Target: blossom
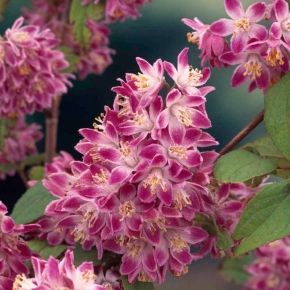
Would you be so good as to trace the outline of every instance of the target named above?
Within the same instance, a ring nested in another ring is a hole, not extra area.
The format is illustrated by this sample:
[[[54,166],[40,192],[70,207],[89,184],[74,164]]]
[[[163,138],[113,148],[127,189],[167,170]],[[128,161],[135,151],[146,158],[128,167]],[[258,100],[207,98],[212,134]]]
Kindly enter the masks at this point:
[[[29,226],[16,225],[13,220],[13,219],[7,216],[7,209],[5,205],[0,201],[0,289],[3,290],[12,289],[12,282],[16,275],[23,273],[29,273],[25,263],[30,259],[31,253],[28,247],[25,242],[20,236],[33,228]]]
[[[34,257],[31,259],[34,272],[36,277],[30,278],[23,274],[17,275],[13,284],[13,289],[16,290],[25,289],[29,290],[38,289],[52,290],[55,289],[66,289],[79,290],[83,289],[94,290],[105,290],[105,288],[96,283],[96,276],[94,273],[94,267],[92,262],[84,262],[79,266],[75,268],[74,261],[74,256],[72,251],[66,251],[64,258],[60,261],[51,256],[47,261]]]
[[[36,111],[42,111],[50,107],[54,96],[65,94],[70,83],[67,79],[71,76],[63,72],[68,66],[68,64],[64,57],[63,53],[56,49],[57,41],[53,33],[49,29],[41,30],[38,26],[32,25],[23,26],[24,18],[19,18],[5,34],[0,43],[0,68],[0,77],[1,81],[0,94],[0,116],[7,116],[15,114],[31,114]]]
[[[274,12],[282,34],[284,38],[284,40],[289,46],[290,44],[290,18],[289,5],[287,1],[285,0],[277,0],[274,5]]]
[[[65,168],[57,167],[58,161],[54,160],[44,181],[44,186],[57,198],[47,206],[44,217],[39,221],[42,231],[41,237],[46,237],[49,243],[55,245],[64,241],[70,245],[79,242],[85,250],[96,248],[100,260],[105,250],[121,255],[120,275],[127,275],[130,282],[135,280],[164,282],[167,270],[178,276],[186,273],[188,266],[197,256],[202,257],[198,250],[209,237],[208,233],[197,224],[192,225],[197,212],[205,209],[202,196],[208,194],[208,185],[216,155],[213,151],[200,152],[200,147],[212,146],[217,144],[213,137],[202,130],[211,126],[205,110],[206,95],[214,89],[203,85],[209,77],[209,70],[205,71],[203,78],[196,83],[188,79],[189,65],[186,60],[187,48],[181,52],[182,65],[170,75],[177,87],[168,91],[165,104],[161,96],[166,87],[168,67],[173,68],[172,64],[158,60],[152,65],[145,60],[136,58],[142,74],[127,73],[125,80],[119,79],[121,85],[113,88],[116,98],[112,108],[105,107],[105,113],[98,118],[92,129],[88,128],[79,130],[83,138],[75,147],[83,156],[82,161],[65,162]],[[195,254],[190,250],[193,244],[195,248]],[[188,114],[181,117],[183,111]]]
[[[0,171],[0,178],[3,179],[8,175],[15,175],[15,169],[25,158],[37,153],[36,143],[42,138],[41,127],[36,124],[26,124],[24,117],[20,117],[16,119],[11,118],[2,120],[4,127],[5,132],[4,139],[2,146],[0,150],[0,162],[3,167],[3,171]]]
[[[217,21],[212,24],[210,28],[212,32],[223,37],[225,36],[232,35],[231,44],[231,48],[233,52],[238,53],[242,52],[245,49],[249,39],[254,38],[260,40],[265,39],[267,35],[267,31],[265,27],[256,23],[263,19],[265,15],[266,8],[266,4],[263,2],[257,2],[248,7],[248,8],[245,12],[243,8],[240,0],[225,0],[225,8],[227,13],[233,20],[226,19],[222,19]]]
[[[262,246],[256,251],[254,259],[251,264],[247,266],[247,270],[249,277],[245,285],[245,289],[252,290],[270,290],[274,289],[281,290],[285,290],[289,289],[289,270],[290,252],[290,248],[289,237],[279,240],[273,242],[267,245]]]

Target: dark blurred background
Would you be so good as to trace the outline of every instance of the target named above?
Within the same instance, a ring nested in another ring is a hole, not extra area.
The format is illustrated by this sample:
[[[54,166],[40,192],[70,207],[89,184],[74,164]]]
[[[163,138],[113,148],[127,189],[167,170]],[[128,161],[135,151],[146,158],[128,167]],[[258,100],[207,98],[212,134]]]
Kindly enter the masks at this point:
[[[153,0],[151,4],[145,6],[142,10],[143,17],[135,21],[128,21],[111,25],[112,34],[110,47],[116,50],[113,63],[102,76],[91,75],[84,81],[75,81],[74,86],[64,98],[61,107],[61,111],[58,142],[59,149],[65,150],[77,156],[73,149],[80,137],[77,132],[80,127],[91,127],[95,116],[99,115],[103,110],[104,105],[111,105],[114,97],[110,89],[117,84],[116,78],[123,77],[126,72],[137,72],[135,60],[136,55],[142,57],[153,63],[158,57],[176,63],[176,58],[179,52],[186,46],[190,46],[190,59],[192,65],[199,67],[198,50],[186,41],[186,33],[191,30],[181,23],[180,19],[184,17],[191,18],[198,16],[202,21],[209,23],[225,15],[223,4],[223,0],[207,0],[203,1],[189,0]],[[263,108],[263,99],[260,91],[248,94],[246,85],[236,90],[230,87],[230,80],[232,69],[214,69],[209,84],[216,87],[216,91],[208,96],[207,108],[214,127],[210,131],[220,143],[220,148],[224,145],[253,117]],[[159,288],[168,290],[181,288],[185,290],[231,290],[240,289],[224,282],[217,272],[217,262],[208,259],[192,265],[189,274],[182,278],[169,278],[167,283]],[[11,208],[24,189],[17,176],[0,183],[0,198]],[[0,25],[1,34],[20,15],[21,7],[29,5],[29,1],[11,0],[5,19]],[[246,141],[262,134],[265,129],[260,126]],[[33,116],[34,121],[43,122],[42,116]],[[243,0],[245,6],[253,2],[249,0]]]

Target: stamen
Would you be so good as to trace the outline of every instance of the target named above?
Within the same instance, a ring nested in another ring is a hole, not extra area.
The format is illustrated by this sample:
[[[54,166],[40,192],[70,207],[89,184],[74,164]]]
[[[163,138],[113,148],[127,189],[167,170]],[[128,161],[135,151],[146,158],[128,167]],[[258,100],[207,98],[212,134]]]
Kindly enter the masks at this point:
[[[267,55],[266,60],[269,65],[273,67],[277,66],[285,64],[284,63],[283,56],[280,50],[276,48],[271,48]]]
[[[184,146],[178,145],[174,145],[169,147],[169,152],[177,157],[182,158],[186,158],[186,148]]]
[[[199,84],[200,80],[203,76],[202,71],[197,69],[195,69],[191,66],[189,66],[189,76],[188,76],[191,83],[191,85],[196,86]]]
[[[247,18],[244,18],[240,19],[236,21],[235,22],[235,26],[240,30],[244,32],[247,32],[249,30],[250,26],[250,20]]]
[[[187,34],[187,40],[189,43],[196,44],[198,45],[200,40],[199,35],[198,37],[197,33],[189,32]]]
[[[186,241],[182,239],[180,235],[176,234],[174,234],[169,240],[169,245],[172,250],[176,252],[180,252],[188,247],[188,245]]]
[[[134,203],[131,201],[125,201],[124,203],[119,206],[119,213],[122,217],[121,221],[122,220],[126,219],[124,218],[129,218],[133,216],[135,214],[136,210]]]
[[[156,194],[158,190],[159,187],[161,187],[162,191],[166,191],[167,189],[166,185],[163,180],[163,179],[159,177],[154,174],[152,174],[145,180],[144,185],[144,187],[147,188],[149,187],[149,189],[152,195]]]
[[[188,206],[192,204],[192,203],[188,195],[185,191],[180,191],[175,195],[174,202],[174,207],[178,209],[178,210],[182,210],[183,208]]]
[[[251,81],[252,80],[256,80],[259,76],[260,78],[262,71],[262,65],[256,60],[251,60],[244,64],[245,71],[243,75],[246,76],[250,76]]]
[[[142,92],[146,91],[149,87],[149,81],[148,77],[143,74],[139,73],[137,74],[139,75],[134,74],[133,76],[132,74],[132,79],[136,82],[134,82],[138,89],[138,91]]]

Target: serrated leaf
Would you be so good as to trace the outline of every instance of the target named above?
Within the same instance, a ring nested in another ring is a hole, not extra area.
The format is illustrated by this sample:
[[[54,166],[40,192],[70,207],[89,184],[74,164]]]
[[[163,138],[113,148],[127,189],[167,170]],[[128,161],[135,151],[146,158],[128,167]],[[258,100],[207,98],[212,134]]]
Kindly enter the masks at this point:
[[[17,202],[13,210],[11,215],[15,222],[19,224],[23,224],[30,223],[34,221],[43,216],[45,208],[49,203],[55,199],[48,191],[47,189],[43,187],[42,182],[39,181],[36,185],[28,189]]]
[[[35,166],[31,168],[29,172],[29,176],[30,180],[36,180],[38,181],[43,179],[44,178],[45,170],[43,166]]]
[[[97,253],[96,249],[88,251],[84,251],[81,246],[82,245],[77,244],[74,250],[74,262],[76,266],[78,266],[82,263],[86,261],[94,262],[92,263],[95,265],[99,265],[103,262],[97,259]]]
[[[290,210],[289,212],[290,204],[290,180],[285,181],[265,186],[264,188],[253,197],[247,205],[235,230],[232,237],[236,240],[241,240],[240,245],[236,248],[235,252],[237,255],[245,253],[262,245],[284,237],[290,234]]]
[[[247,280],[248,278],[248,274],[245,269],[245,267],[251,263],[253,259],[252,255],[248,255],[244,256],[235,258],[226,258],[222,263],[222,265],[220,271],[225,279],[230,282],[233,282],[239,285],[243,285]]]
[[[127,278],[126,277],[122,277],[122,281],[123,289],[126,290],[153,290],[155,289],[153,283],[147,282],[140,282],[138,281],[134,283],[129,283]]]
[[[86,5],[82,5],[80,0],[72,0],[69,17],[70,21],[73,25],[75,40],[79,43],[82,48],[87,48],[90,42],[91,37],[91,33],[86,24],[89,19],[95,20],[99,20],[102,16],[104,8],[102,2],[97,5],[93,3]]]
[[[265,99],[265,122],[266,128],[273,142],[282,154],[289,160],[290,160],[290,101],[290,73],[284,77],[277,83],[270,88],[266,94]]]
[[[214,172],[215,176],[218,181],[226,183],[241,182],[247,181],[255,177],[266,175],[276,169],[276,163],[270,160],[264,159],[250,152],[243,150],[235,150],[219,158],[215,166]]]
[[[60,256],[65,251],[67,247],[66,245],[51,246],[46,242],[48,241],[40,240],[32,240],[27,242],[30,249],[34,252],[38,253],[43,259],[47,259],[51,256],[55,257],[56,258]]]

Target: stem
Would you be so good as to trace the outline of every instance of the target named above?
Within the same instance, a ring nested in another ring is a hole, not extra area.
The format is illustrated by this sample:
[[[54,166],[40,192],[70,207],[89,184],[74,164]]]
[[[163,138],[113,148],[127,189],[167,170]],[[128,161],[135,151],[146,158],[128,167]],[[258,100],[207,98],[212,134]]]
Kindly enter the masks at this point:
[[[46,112],[46,130],[45,151],[45,161],[46,163],[50,163],[56,153],[57,145],[58,122],[59,116],[59,108],[61,101],[61,96],[56,96],[58,97],[53,98],[51,110]]]
[[[223,155],[229,152],[230,151],[239,143],[251,132],[263,121],[264,117],[264,111],[262,111],[241,130],[235,137],[233,137],[231,141],[227,144],[224,147],[219,153],[221,154],[219,155]]]
[[[19,167],[18,169],[17,167],[17,172],[22,181],[26,188],[28,188],[28,180],[23,169]]]

